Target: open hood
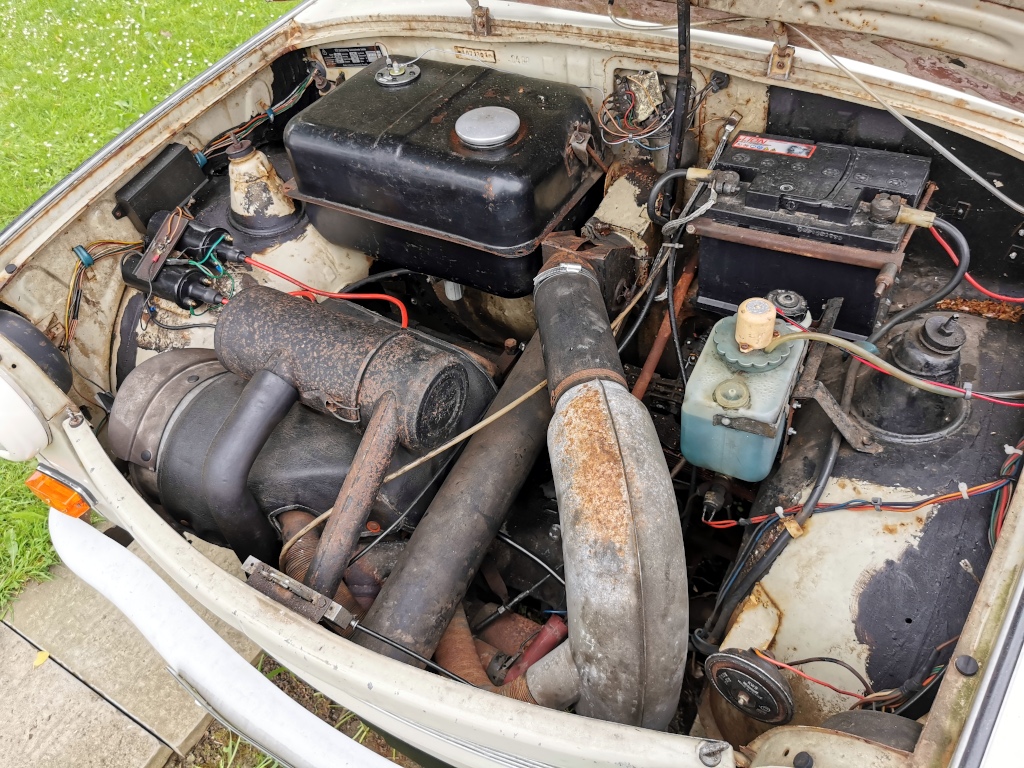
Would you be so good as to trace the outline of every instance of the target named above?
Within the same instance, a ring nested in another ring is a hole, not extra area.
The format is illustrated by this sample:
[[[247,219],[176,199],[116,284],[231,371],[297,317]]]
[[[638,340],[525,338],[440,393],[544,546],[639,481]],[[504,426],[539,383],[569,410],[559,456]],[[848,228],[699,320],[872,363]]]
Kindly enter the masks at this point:
[[[1020,108],[1024,102],[1017,73],[1024,71],[1024,8],[1022,0],[987,2],[980,0],[943,0],[924,2],[913,0],[695,0],[692,24],[725,32],[733,29],[747,36],[757,35],[757,22],[774,21],[800,25],[835,54],[865,61],[865,43],[879,51],[880,65],[891,66],[892,57],[903,60],[909,73],[962,90],[972,91],[998,103]],[[604,0],[535,0],[534,4],[606,15],[611,7],[619,19],[673,24],[676,18],[676,3],[663,0],[620,0],[610,7]],[[763,36],[772,38],[771,24],[763,23]],[[798,38],[789,42],[800,47]]]

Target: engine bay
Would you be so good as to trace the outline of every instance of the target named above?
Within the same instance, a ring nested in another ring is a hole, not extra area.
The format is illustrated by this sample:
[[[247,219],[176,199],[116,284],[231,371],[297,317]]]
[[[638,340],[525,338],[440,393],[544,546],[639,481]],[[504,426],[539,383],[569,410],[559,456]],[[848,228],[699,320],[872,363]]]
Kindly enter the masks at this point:
[[[52,313],[38,297],[49,279],[22,269],[0,293],[60,350],[71,394],[134,487],[174,531],[234,550],[253,590],[381,655],[513,699],[604,721],[721,740],[747,765],[814,765],[772,753],[771,733],[784,726],[809,726],[855,737],[895,753],[912,753],[944,680],[978,673],[977,660],[955,651],[1007,518],[1024,448],[1021,280],[1014,270],[1024,239],[1023,218],[883,109],[777,85],[764,86],[712,69],[614,62],[604,85],[506,69],[472,48],[412,48],[372,41],[325,43],[284,54],[249,84],[242,123],[214,114],[180,132],[114,192],[115,207],[91,212],[88,231],[110,234],[70,245],[71,272]],[[990,145],[929,125],[929,133],[1011,198],[1024,194],[1019,160]]]

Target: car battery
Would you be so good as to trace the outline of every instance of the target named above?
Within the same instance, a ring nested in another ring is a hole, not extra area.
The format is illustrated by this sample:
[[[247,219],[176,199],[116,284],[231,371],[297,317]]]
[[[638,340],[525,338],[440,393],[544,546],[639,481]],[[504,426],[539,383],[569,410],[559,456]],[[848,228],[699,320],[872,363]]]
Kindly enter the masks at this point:
[[[814,315],[829,298],[842,297],[844,301],[834,330],[847,337],[864,337],[872,331],[885,289],[903,262],[902,246],[909,226],[893,222],[900,205],[917,206],[928,182],[930,162],[929,158],[860,147],[815,142],[779,136],[741,132],[725,150],[715,168],[737,172],[741,178],[738,193],[719,196],[713,207],[689,229],[700,236],[700,273],[698,306],[724,314],[733,312],[744,299],[782,287],[804,295]]]

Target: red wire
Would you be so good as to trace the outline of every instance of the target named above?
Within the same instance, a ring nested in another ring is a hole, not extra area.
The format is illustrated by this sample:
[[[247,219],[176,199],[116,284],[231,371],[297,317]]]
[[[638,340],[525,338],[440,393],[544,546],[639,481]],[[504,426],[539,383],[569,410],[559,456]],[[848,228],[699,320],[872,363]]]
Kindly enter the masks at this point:
[[[865,698],[862,694],[855,693],[841,689],[829,683],[809,675],[803,672],[797,668],[774,659],[755,649],[756,655],[762,659],[776,666],[789,671],[801,677],[819,685],[826,687],[838,693],[861,700]]]
[[[1015,303],[1024,303],[1024,297],[1012,297],[998,294],[987,289],[980,285],[970,274],[965,274],[966,281],[977,290],[990,298],[1004,302]],[[953,261],[955,265],[959,265],[959,260],[955,252],[942,236],[936,228],[932,227],[930,230],[933,236]]]
[[[1020,403],[1002,400],[977,393],[972,393],[971,397],[984,401],[1011,407],[1024,407],[1024,402]],[[888,375],[892,374],[855,355],[853,357],[862,364],[878,372]],[[966,394],[967,390],[955,386],[933,381],[932,384],[942,388]],[[786,322],[802,331],[807,331],[807,329],[778,312],[778,316]],[[933,229],[934,232],[951,257],[956,263],[956,257],[952,250]],[[998,298],[1005,299],[994,294],[987,294]],[[1018,300],[1024,304],[1024,299]]]
[[[244,262],[298,286],[304,292],[328,298],[351,300],[376,300],[387,301],[398,307],[401,317],[401,328],[408,328],[408,312],[403,302],[396,298],[385,294],[369,293],[334,293],[320,290],[307,285],[296,279],[274,268],[247,257]]]
[[[1013,402],[990,397],[985,395],[974,392],[971,396],[972,398],[1001,405],[1020,408],[1024,406],[1024,402]],[[938,387],[966,394],[966,390],[962,388],[934,381],[931,383]],[[861,363],[876,371],[889,375],[891,374],[863,359],[859,357],[853,356]]]

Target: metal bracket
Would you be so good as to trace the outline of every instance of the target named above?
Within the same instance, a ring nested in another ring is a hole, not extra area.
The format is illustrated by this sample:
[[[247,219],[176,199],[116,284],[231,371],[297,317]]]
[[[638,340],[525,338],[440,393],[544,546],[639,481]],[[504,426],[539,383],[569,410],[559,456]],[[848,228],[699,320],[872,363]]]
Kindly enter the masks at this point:
[[[354,617],[340,605],[309,587],[251,556],[242,565],[243,570],[248,576],[247,584],[259,592],[315,623],[325,620],[333,624],[344,627],[351,623]]]
[[[491,19],[488,8],[479,5],[479,0],[468,0],[471,10],[472,33],[477,36],[489,36],[491,31]]]
[[[801,400],[812,399],[816,401],[845,439],[856,451],[877,455],[883,448],[874,441],[869,431],[859,425],[848,416],[822,382],[816,379],[827,345],[819,342],[812,342],[804,363],[804,369],[792,395],[793,400]],[[842,305],[842,298],[833,298],[828,301],[819,323],[818,332],[828,333],[832,331]]]
[[[772,29],[776,40],[769,58],[767,76],[772,79],[783,80],[789,80],[795,52],[794,48],[789,45],[787,28],[783,22],[772,21]]]
[[[187,226],[192,217],[185,214],[183,209],[178,208],[165,218],[149,246],[145,251],[135,270],[135,276],[143,281],[150,282],[155,278],[174,248]]]
[[[839,404],[825,386],[819,381],[815,381],[812,386],[802,391],[794,391],[794,399],[814,399],[826,414],[848,443],[857,451],[872,454],[878,454],[884,449],[874,441],[870,433],[851,419],[842,409]]]
[[[713,418],[713,424],[717,426],[721,426],[769,438],[775,437],[777,433],[775,426],[746,417],[733,417],[721,414],[716,414]]]

